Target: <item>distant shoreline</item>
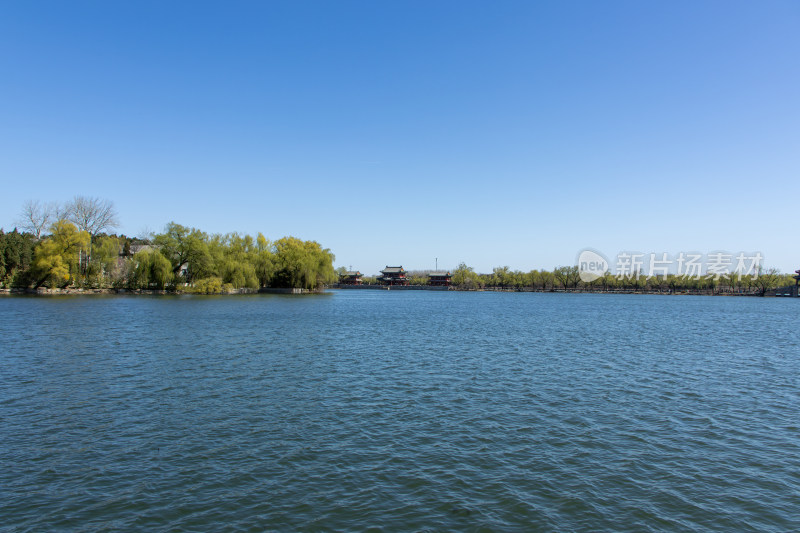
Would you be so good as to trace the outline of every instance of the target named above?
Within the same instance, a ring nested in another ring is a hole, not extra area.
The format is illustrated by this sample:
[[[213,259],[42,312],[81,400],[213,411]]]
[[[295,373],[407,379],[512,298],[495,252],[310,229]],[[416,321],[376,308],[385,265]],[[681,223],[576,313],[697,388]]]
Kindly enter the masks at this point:
[[[72,295],[88,296],[93,295],[195,295],[203,296],[208,295],[267,294],[293,294],[298,295],[320,293],[324,290],[314,290],[291,288],[272,288],[252,289],[248,288],[234,289],[212,293],[151,289],[117,289],[111,288],[93,289],[67,288],[63,289],[35,288],[11,288],[9,289],[0,289],[0,296],[5,295],[57,296]]]
[[[765,295],[755,292],[714,292],[710,290],[674,291],[641,290],[629,289],[614,289],[606,290],[600,289],[594,290],[582,288],[571,288],[567,289],[559,288],[542,289],[529,287],[517,288],[489,287],[468,289],[455,287],[421,286],[380,286],[372,285],[350,286],[343,285],[327,287],[332,290],[390,290],[397,291],[418,290],[464,292],[503,292],[512,293],[516,292],[535,293],[559,293],[592,294],[661,295],[723,296],[746,296],[750,297],[775,296],[774,291]]]
[[[683,291],[664,291],[619,289],[609,290],[565,289],[508,288],[495,287],[476,289],[464,289],[452,287],[420,286],[331,286],[316,290],[281,288],[272,288],[252,289],[244,288],[212,293],[189,292],[151,289],[81,289],[77,288],[55,289],[41,288],[37,289],[23,288],[0,289],[0,296],[24,295],[31,296],[81,296],[104,295],[141,295],[146,296],[163,295],[184,296],[275,294],[288,294],[297,295],[320,294],[328,291],[343,290],[423,291],[449,292],[481,292],[532,293],[607,294],[677,296],[785,297],[797,297],[797,294],[783,293],[773,290],[763,295],[755,292],[740,293],[728,292],[713,292],[709,290]]]

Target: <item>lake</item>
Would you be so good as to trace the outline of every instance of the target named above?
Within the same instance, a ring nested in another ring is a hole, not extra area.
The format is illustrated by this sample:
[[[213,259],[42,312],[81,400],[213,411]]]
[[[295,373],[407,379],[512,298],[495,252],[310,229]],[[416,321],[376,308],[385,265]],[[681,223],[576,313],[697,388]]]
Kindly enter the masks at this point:
[[[0,526],[12,531],[132,529],[154,531],[372,530],[561,531],[800,531],[800,301],[792,299],[674,296],[342,290],[320,295],[4,297],[0,299]]]

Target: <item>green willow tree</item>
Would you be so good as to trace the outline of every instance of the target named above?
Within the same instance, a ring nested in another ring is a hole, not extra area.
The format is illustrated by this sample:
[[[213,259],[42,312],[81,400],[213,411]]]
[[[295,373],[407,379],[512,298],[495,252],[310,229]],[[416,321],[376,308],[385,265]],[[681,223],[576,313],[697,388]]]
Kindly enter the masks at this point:
[[[152,289],[161,290],[169,288],[173,283],[175,277],[171,263],[161,252],[154,250],[145,250],[135,255],[131,260],[133,268],[130,270],[126,286],[131,289]]]
[[[273,278],[275,270],[274,262],[274,258],[269,241],[265,238],[263,234],[259,233],[256,240],[256,248],[254,264],[253,264],[259,287],[267,287]]]
[[[300,288],[313,290],[336,279],[332,264],[335,256],[314,241],[305,241],[292,237],[285,237],[272,243],[261,233],[254,239],[249,235],[235,233],[208,235],[199,230],[171,222],[165,227],[165,232],[154,237],[153,244],[157,251],[170,261],[176,287],[185,284],[187,289],[197,292],[215,292],[244,288],[255,289],[265,287]]]
[[[303,241],[294,237],[283,237],[273,244],[275,269],[272,283],[272,287],[315,289],[325,284],[332,283],[337,279],[333,264],[334,256],[329,249],[323,249],[316,241]]]
[[[483,283],[479,275],[471,268],[462,261],[452,273],[451,283],[455,286],[466,289],[476,289],[483,288]]]
[[[210,275],[212,259],[208,249],[208,236],[200,230],[183,226],[174,222],[168,222],[164,233],[156,235],[153,240],[154,245],[159,248],[162,254],[171,262],[173,274],[177,277],[183,272],[187,283]]]
[[[52,287],[64,287],[80,273],[79,260],[81,256],[89,247],[91,238],[88,232],[79,230],[74,224],[65,220],[59,220],[50,227],[51,235],[42,241],[36,249],[34,260],[34,271],[35,287],[39,287],[46,283]]]

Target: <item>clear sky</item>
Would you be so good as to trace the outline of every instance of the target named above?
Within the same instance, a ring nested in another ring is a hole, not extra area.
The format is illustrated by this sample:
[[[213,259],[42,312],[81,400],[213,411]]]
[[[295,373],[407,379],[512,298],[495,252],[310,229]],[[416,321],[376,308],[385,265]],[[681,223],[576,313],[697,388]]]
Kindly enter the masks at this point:
[[[520,271],[572,263],[584,246],[606,252],[761,251],[767,265],[790,271],[800,267],[796,237],[800,196],[800,2],[734,2],[463,2],[171,2],[138,0],[123,2],[5,2],[0,5],[0,228],[11,229],[25,200],[66,201],[77,194],[112,199],[119,212],[123,234],[161,229],[170,220],[211,232],[263,233],[272,239],[287,235],[316,240],[336,253],[338,264],[373,274],[389,263],[413,269],[456,266],[461,260],[483,272],[504,264]]]

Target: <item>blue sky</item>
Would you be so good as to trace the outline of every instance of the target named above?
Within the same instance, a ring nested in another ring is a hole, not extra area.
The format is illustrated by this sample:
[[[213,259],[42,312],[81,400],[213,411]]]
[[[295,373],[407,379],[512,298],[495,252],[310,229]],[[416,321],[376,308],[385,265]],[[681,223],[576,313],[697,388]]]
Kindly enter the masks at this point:
[[[25,200],[65,201],[78,194],[112,199],[120,214],[120,231],[130,235],[161,229],[170,219],[211,232],[263,233],[270,239],[288,235],[317,240],[336,254],[338,264],[373,273],[390,263],[413,269],[456,266],[461,260],[483,272],[504,264],[522,270],[571,264],[584,246],[605,252],[761,251],[767,265],[787,271],[800,268],[800,255],[794,242],[800,172],[800,4],[796,2],[296,2],[96,2],[8,2],[0,6],[0,228],[11,229]]]

